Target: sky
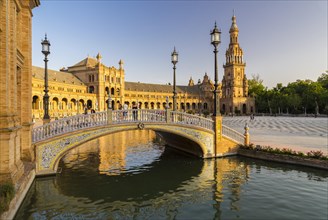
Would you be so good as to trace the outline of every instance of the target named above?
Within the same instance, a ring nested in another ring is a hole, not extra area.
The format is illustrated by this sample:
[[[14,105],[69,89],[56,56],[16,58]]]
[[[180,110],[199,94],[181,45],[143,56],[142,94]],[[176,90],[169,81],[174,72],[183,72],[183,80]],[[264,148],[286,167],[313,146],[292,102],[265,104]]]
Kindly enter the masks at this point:
[[[79,1],[75,0],[41,0],[41,5],[33,10],[32,31],[32,65],[44,67],[44,56],[41,52],[41,42],[46,32],[51,44],[48,68],[58,70],[63,67],[72,66],[88,56],[95,57],[99,51],[102,56],[102,64],[118,68],[118,63],[121,58],[124,62],[125,76],[125,81],[164,84],[173,83],[173,65],[171,61],[171,54],[175,46],[179,54],[179,60],[176,71],[176,79],[177,85],[187,85],[191,76],[195,82],[203,78],[206,71],[210,79],[214,80],[214,47],[210,43],[210,33],[216,21],[222,33],[218,52],[219,76],[221,82],[224,71],[225,53],[229,43],[229,31],[234,10],[239,30],[239,42],[244,54],[244,59],[246,66],[245,74],[249,80],[254,75],[258,74],[267,88],[272,88],[278,83],[285,85],[298,79],[308,79],[316,81],[318,77],[328,69],[327,59],[327,35],[328,5],[327,1],[258,1],[198,1],[192,0],[172,1],[144,1],[132,0],[128,1],[92,0]]]

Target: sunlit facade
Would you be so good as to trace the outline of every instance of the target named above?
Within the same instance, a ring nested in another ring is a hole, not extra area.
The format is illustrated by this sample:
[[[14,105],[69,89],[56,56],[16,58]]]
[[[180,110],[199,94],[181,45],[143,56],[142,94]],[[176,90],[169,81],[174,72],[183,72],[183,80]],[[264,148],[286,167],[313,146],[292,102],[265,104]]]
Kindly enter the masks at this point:
[[[125,102],[130,109],[136,103],[140,109],[164,109],[167,107],[172,108],[173,86],[138,82],[125,82],[125,75],[124,64],[121,59],[118,63],[118,67],[107,66],[101,62],[102,57],[99,53],[94,57],[88,57],[69,67],[63,68],[59,71],[49,70],[49,82],[50,106],[49,111],[51,118],[59,118],[83,113],[92,109],[96,111],[103,111],[107,109],[109,95],[111,99],[111,105],[113,109],[120,109]],[[224,66],[224,74],[222,82],[219,86],[220,92],[220,107],[222,114],[232,114],[236,113],[245,114],[249,114],[255,112],[255,106],[254,99],[248,96],[248,84],[245,72],[245,64],[243,60],[243,52],[238,43],[238,28],[236,24],[236,17],[233,15],[230,33],[230,43],[226,53],[226,62]],[[207,115],[213,113],[213,94],[214,86],[206,72],[204,77],[195,84],[191,77],[187,85],[181,85],[176,87],[177,97],[177,110],[182,111]],[[33,67],[33,95],[32,99],[33,117],[39,120],[43,115],[43,105],[42,100],[44,83],[43,81],[44,69],[37,67]]]

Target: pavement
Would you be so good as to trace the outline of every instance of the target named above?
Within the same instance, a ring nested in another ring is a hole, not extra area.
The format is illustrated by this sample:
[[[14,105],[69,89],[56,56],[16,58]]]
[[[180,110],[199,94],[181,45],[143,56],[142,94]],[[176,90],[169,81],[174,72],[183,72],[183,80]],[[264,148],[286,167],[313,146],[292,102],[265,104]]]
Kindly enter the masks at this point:
[[[257,116],[254,120],[250,120],[250,117],[242,116],[237,116],[233,117],[223,117],[223,124],[241,133],[244,133],[244,127],[246,122],[249,126],[250,142],[256,145],[267,146],[282,148],[290,148],[297,151],[308,152],[312,150],[316,151],[318,150],[322,151],[326,155],[328,155],[328,117],[322,117],[318,118],[310,117],[277,117]]]

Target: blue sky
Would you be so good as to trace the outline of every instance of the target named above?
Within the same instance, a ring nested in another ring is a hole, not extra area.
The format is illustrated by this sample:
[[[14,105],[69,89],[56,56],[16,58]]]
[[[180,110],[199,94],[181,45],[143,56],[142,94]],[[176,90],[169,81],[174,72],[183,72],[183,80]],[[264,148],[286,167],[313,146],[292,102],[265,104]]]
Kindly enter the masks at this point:
[[[41,42],[46,32],[51,43],[51,53],[49,57],[49,68],[57,70],[61,68],[73,65],[88,56],[95,57],[99,51],[103,57],[102,61],[105,65],[118,67],[118,63],[121,58],[125,64],[126,81],[165,84],[172,81],[173,73],[172,65],[170,56],[174,45],[179,53],[179,61],[177,65],[177,85],[186,85],[191,75],[196,83],[207,72],[210,78],[214,80],[214,60],[213,47],[210,43],[210,32],[216,21],[222,32],[222,42],[219,47],[219,79],[222,80],[223,68],[225,61],[225,52],[229,43],[229,29],[231,25],[231,19],[234,9],[239,29],[239,42],[244,52],[244,58],[246,62],[246,74],[249,79],[255,74],[259,74],[264,81],[264,85],[271,88],[278,83],[286,84],[300,79],[308,79],[315,80],[328,69],[327,65],[327,18],[327,1],[175,1],[85,1],[71,1],[41,0],[41,5],[33,10],[32,51],[33,65],[44,67],[43,58],[41,51]]]

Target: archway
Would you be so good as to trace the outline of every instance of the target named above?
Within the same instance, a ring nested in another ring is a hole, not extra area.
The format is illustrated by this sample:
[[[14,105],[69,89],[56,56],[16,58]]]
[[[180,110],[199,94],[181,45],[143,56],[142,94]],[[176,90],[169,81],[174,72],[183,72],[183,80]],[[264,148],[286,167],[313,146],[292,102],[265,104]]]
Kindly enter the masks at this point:
[[[39,103],[40,101],[38,96],[33,96],[32,101],[32,109],[36,110],[40,109]]]
[[[243,114],[246,114],[247,110],[246,104],[243,104],[242,111]]]
[[[90,109],[92,108],[92,100],[87,100],[87,108]]]

